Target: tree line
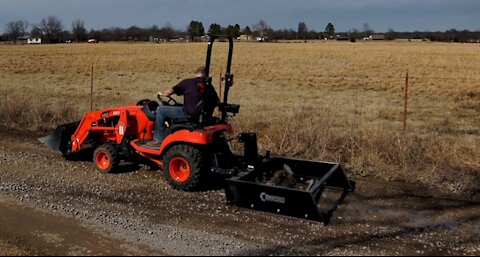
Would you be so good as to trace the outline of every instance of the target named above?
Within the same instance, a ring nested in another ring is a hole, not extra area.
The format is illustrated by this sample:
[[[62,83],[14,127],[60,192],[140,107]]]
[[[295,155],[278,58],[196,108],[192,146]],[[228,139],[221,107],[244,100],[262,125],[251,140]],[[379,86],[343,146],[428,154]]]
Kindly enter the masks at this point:
[[[224,26],[214,23],[207,27],[200,21],[193,20],[187,25],[185,30],[174,29],[171,24],[167,23],[161,27],[154,25],[149,28],[143,28],[132,26],[128,28],[112,27],[97,30],[93,29],[87,30],[83,20],[77,19],[67,28],[57,16],[50,16],[43,18],[38,24],[31,24],[27,21],[21,20],[13,21],[5,24],[5,33],[0,36],[0,40],[15,42],[28,38],[41,38],[44,43],[58,43],[70,41],[77,42],[84,42],[91,38],[100,41],[148,41],[157,40],[168,41],[181,38],[192,41],[201,41],[205,36],[222,34],[237,38],[243,35],[248,39],[259,37],[263,39],[276,40],[301,40],[346,38],[353,40],[365,38],[375,33],[368,23],[363,24],[362,30],[356,29],[351,29],[347,32],[337,32],[333,23],[328,23],[324,29],[317,30],[309,28],[305,22],[299,22],[297,29],[273,29],[266,21],[262,20],[250,26],[242,27],[238,24]],[[472,40],[480,40],[480,31],[457,30],[453,29],[442,32],[422,32],[418,31],[410,32],[396,32],[390,28],[384,35],[386,39],[426,39],[432,41],[466,42]]]

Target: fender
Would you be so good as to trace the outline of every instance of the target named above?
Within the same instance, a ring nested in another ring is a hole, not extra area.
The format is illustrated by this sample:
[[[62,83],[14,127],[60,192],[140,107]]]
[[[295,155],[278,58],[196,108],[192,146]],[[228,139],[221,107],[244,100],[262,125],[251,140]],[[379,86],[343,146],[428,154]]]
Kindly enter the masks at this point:
[[[213,134],[221,131],[225,131],[229,133],[229,134],[233,133],[232,125],[228,124],[221,124],[207,127],[202,131],[198,131],[198,130],[190,132],[189,130],[180,130],[173,133],[167,136],[162,143],[160,149],[160,154],[163,154],[165,150],[169,148],[172,144],[180,142],[188,143],[198,145],[205,145],[213,143]]]
[[[159,156],[163,155],[167,149],[174,144],[180,143],[184,143],[198,145],[207,145],[213,143],[213,135],[218,132],[223,131],[228,132],[229,134],[233,133],[232,125],[228,124],[221,124],[207,127],[203,130],[190,131],[186,129],[177,131],[167,136],[162,143],[158,150],[152,149],[144,148],[136,144],[139,140],[133,140],[130,144],[134,149],[140,153],[152,155]]]

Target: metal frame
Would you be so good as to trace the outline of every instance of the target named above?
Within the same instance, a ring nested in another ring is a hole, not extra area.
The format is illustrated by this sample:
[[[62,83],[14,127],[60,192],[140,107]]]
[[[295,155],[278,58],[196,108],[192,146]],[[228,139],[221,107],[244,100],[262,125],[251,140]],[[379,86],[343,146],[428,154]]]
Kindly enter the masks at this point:
[[[265,157],[261,158],[256,167],[249,166],[250,170],[243,171],[230,178],[226,179],[225,191],[228,204],[244,208],[251,209],[320,222],[328,224],[333,213],[337,207],[341,204],[348,193],[355,191],[355,182],[348,180],[340,164],[336,163],[298,159],[276,156],[274,157]],[[273,185],[261,181],[261,178],[267,173],[272,172],[284,164],[288,165],[292,170],[295,178],[304,181],[313,181],[306,189],[292,188],[287,186]],[[337,191],[340,195],[333,206],[329,209],[325,211],[321,211],[322,207],[321,197],[326,188]]]
[[[218,39],[227,39],[229,43],[229,48],[227,62],[226,66],[225,81],[225,86],[223,96],[223,104],[222,102],[223,107],[220,108],[222,115],[221,119],[222,123],[225,123],[228,116],[228,108],[224,108],[229,106],[228,101],[228,94],[230,89],[233,85],[234,76],[231,72],[232,59],[233,53],[233,38],[229,36],[219,35],[215,35],[210,38],[208,43],[207,54],[205,68],[206,86],[212,86],[212,77],[210,77],[210,72],[211,58],[214,42]]]

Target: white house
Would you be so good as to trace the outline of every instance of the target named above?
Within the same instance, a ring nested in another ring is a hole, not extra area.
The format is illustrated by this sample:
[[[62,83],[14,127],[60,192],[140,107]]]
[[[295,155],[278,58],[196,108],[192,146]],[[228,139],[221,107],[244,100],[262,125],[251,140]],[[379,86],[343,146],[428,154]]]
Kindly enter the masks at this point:
[[[28,38],[27,40],[27,44],[41,44],[42,42],[41,38]]]

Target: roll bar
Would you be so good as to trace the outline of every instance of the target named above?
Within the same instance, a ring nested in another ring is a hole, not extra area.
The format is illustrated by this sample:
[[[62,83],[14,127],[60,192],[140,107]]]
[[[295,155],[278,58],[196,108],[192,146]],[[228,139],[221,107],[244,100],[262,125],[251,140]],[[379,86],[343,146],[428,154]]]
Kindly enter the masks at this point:
[[[228,103],[228,93],[231,86],[233,86],[233,80],[234,76],[231,72],[231,68],[233,51],[233,39],[231,36],[221,35],[216,35],[212,36],[211,35],[208,45],[206,60],[205,69],[206,85],[213,87],[212,82],[212,76],[211,78],[210,73],[211,57],[214,43],[218,38],[218,40],[223,39],[227,39],[229,43],[229,47],[227,63],[226,67],[225,80],[225,85],[223,97],[223,102],[222,104],[226,106]],[[227,112],[224,108],[222,111],[221,109],[222,115],[222,122],[226,122]]]

